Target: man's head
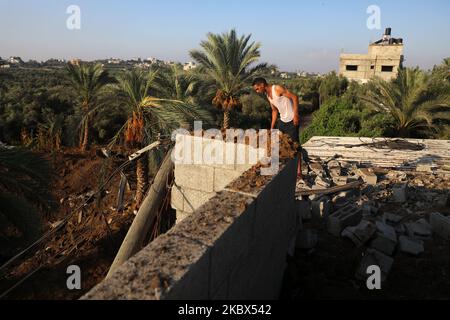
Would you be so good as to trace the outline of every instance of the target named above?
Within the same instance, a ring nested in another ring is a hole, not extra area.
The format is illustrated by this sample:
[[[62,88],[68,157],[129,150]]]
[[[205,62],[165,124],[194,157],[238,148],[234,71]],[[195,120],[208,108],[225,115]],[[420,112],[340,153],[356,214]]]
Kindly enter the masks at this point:
[[[267,81],[263,78],[257,78],[253,80],[252,86],[257,93],[259,94],[264,93],[267,85],[268,85]]]

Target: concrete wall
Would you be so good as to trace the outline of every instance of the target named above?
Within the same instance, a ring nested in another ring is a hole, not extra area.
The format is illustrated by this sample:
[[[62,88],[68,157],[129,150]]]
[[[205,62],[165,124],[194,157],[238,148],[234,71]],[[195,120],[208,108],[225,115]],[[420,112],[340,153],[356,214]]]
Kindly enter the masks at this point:
[[[244,144],[232,143],[210,139],[188,136],[183,136],[181,141],[191,143],[192,152],[194,148],[194,144],[198,142],[203,148],[214,148],[223,152],[221,156],[224,159],[232,160],[231,164],[225,161],[218,164],[213,163],[208,165],[202,164],[175,164],[175,185],[172,189],[171,207],[177,211],[177,223],[180,222],[213,197],[220,191],[254,165],[256,161],[252,162],[252,157],[257,160],[257,156],[264,156],[265,149],[257,149]],[[205,163],[204,159],[198,159],[200,163]],[[241,159],[239,159],[238,154],[240,155]]]
[[[294,199],[297,164],[296,160],[291,160],[261,189],[250,195],[227,191],[218,192],[214,197],[164,235],[157,239],[118,269],[110,279],[101,283],[81,299],[185,299],[189,300],[204,299],[277,299],[280,292],[288,247],[292,242],[299,221],[298,212]]]

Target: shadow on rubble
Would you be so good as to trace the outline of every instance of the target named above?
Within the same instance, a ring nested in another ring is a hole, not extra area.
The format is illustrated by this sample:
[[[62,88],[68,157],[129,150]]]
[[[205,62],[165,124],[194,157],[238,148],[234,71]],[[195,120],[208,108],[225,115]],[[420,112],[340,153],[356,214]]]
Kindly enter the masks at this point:
[[[381,284],[381,290],[369,290],[366,283],[367,279],[357,280],[355,276],[360,265],[364,253],[370,246],[370,240],[363,247],[357,247],[348,239],[334,236],[327,232],[326,222],[322,221],[308,221],[303,223],[303,229],[313,230],[315,242],[310,248],[304,249],[297,248],[293,257],[288,257],[280,300],[343,300],[352,299],[359,300],[407,300],[450,299],[450,241],[445,240],[433,231],[431,239],[424,241],[424,251],[416,256],[404,253],[397,245],[392,256],[394,261],[385,281]],[[429,221],[430,213],[437,212],[450,217],[450,199],[445,203],[434,203],[432,196],[427,200],[428,195],[439,194],[450,194],[450,189],[431,189],[415,186],[410,188],[413,199],[408,201],[408,205],[386,202],[379,210],[378,216],[388,213],[400,214],[403,218],[402,222],[413,222],[422,219]]]

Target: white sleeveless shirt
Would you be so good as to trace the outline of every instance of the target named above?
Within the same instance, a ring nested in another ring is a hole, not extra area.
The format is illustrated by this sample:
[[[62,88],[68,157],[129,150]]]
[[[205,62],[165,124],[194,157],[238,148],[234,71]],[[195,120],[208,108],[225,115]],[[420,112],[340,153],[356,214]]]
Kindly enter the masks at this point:
[[[286,123],[293,121],[294,117],[294,112],[293,105],[291,99],[288,98],[284,96],[277,96],[275,90],[275,85],[272,85],[272,98],[267,94],[266,94],[270,103],[277,108],[280,114],[280,120]]]

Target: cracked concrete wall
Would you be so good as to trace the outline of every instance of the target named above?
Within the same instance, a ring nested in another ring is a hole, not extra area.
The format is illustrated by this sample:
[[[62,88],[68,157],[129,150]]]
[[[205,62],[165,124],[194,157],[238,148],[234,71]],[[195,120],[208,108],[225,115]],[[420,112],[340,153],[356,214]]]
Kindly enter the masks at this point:
[[[128,261],[115,272],[111,278],[101,283],[85,295],[82,299],[180,299],[184,300],[211,299],[275,299],[279,297],[285,268],[287,251],[294,237],[299,219],[294,199],[297,165],[296,160],[291,160],[281,168],[279,174],[275,176],[262,188],[250,195],[227,191],[220,191],[207,202],[167,233],[157,239]]]

